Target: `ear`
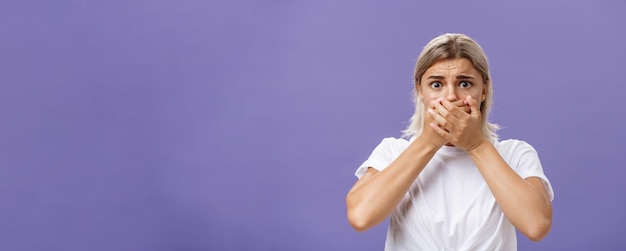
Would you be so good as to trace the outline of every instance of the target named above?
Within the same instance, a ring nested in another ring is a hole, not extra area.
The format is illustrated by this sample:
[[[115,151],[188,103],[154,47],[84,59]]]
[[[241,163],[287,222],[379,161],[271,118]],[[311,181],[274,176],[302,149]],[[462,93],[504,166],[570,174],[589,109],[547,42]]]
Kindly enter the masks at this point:
[[[488,86],[490,83],[488,79],[483,86],[483,88],[481,98],[481,103],[485,101],[486,100],[486,96],[488,88]]]
[[[417,80],[417,78],[415,82],[415,86],[417,93],[417,94],[419,97],[419,98],[423,100],[423,95],[421,89],[421,85]]]

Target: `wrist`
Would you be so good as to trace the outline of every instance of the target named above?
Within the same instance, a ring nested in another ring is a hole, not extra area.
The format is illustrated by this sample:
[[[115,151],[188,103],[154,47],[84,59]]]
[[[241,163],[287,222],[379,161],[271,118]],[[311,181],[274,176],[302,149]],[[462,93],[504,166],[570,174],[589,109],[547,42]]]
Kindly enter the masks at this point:
[[[476,155],[483,151],[492,144],[485,138],[478,143],[468,149],[467,148],[467,153],[471,155]]]
[[[418,148],[425,150],[428,152],[435,152],[439,150],[445,143],[446,142],[432,142],[426,135],[422,134],[421,135],[417,137],[414,141],[412,145],[418,145]]]

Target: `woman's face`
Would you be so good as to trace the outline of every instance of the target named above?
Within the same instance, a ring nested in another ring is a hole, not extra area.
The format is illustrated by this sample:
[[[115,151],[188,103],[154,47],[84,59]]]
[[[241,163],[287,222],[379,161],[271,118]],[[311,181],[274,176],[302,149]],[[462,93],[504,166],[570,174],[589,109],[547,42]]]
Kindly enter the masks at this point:
[[[425,71],[418,86],[419,94],[426,107],[435,99],[442,97],[452,102],[457,101],[458,105],[462,105],[462,101],[469,95],[481,104],[485,100],[487,88],[482,76],[474,67],[470,60],[463,58],[456,58],[454,59],[446,59],[438,61]]]

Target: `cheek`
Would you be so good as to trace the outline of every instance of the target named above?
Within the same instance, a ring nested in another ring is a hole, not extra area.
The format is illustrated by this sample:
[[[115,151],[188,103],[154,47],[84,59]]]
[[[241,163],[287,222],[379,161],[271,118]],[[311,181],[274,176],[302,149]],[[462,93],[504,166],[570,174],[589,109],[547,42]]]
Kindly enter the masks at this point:
[[[469,95],[474,99],[478,101],[479,103],[483,101],[484,96],[482,92],[482,90],[478,89],[473,89],[473,90],[466,92],[463,96],[458,98],[464,98],[468,95]]]
[[[483,97],[482,93],[478,93],[480,94],[472,95],[472,99],[473,98],[480,103],[483,102]]]
[[[433,91],[429,88],[428,87],[418,86],[418,91],[421,98],[425,99],[432,95],[432,93]]]
[[[434,94],[436,93],[428,92],[424,92],[426,93],[421,93],[420,98],[421,98],[423,103],[427,105],[432,101],[440,97],[441,96]]]

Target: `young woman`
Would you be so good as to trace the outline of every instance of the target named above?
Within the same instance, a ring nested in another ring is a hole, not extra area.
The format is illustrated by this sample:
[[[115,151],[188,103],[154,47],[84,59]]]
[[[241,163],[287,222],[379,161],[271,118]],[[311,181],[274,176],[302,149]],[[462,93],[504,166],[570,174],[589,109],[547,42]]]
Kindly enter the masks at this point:
[[[365,231],[390,217],[385,250],[517,250],[515,228],[531,240],[538,241],[545,237],[551,228],[553,191],[549,181],[545,175],[535,149],[525,141],[513,140],[499,141],[496,132],[499,127],[486,119],[492,103],[493,88],[486,57],[481,47],[468,36],[461,34],[445,34],[435,38],[425,46],[418,58],[415,70],[415,113],[412,117],[410,125],[405,131],[405,138],[385,138],[373,151],[370,156],[357,170],[355,175],[359,178],[347,195],[347,216],[350,223],[357,231]]]

